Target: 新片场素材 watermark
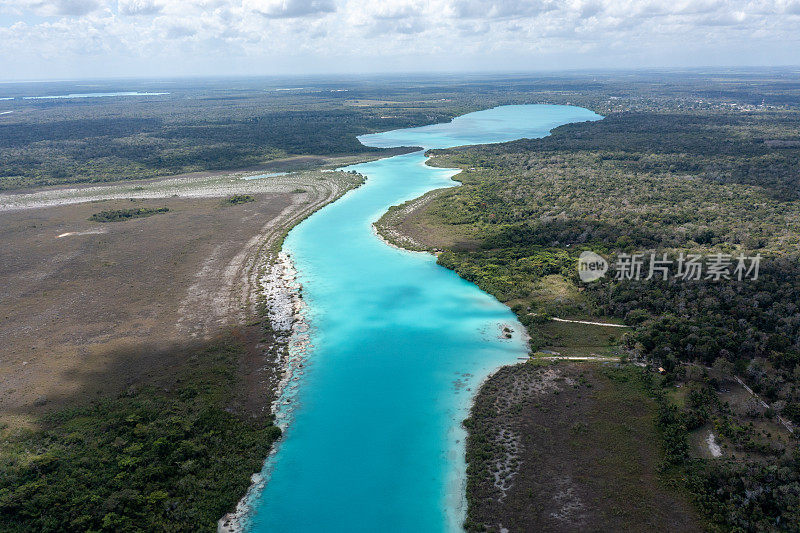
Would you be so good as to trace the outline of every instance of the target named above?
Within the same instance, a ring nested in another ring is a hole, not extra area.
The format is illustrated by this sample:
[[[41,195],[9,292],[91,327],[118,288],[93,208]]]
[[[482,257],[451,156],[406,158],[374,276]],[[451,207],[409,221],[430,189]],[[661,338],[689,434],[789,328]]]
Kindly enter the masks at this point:
[[[735,255],[720,253],[705,255],[680,252],[677,257],[671,257],[666,253],[659,254],[653,253],[619,253],[611,264],[599,254],[589,251],[583,251],[579,257],[578,264],[578,273],[582,282],[591,282],[600,279],[611,269],[615,280],[666,280],[670,279],[719,281],[724,280],[758,280],[761,255],[747,256],[742,253]]]
[[[579,257],[578,268],[579,277],[584,282],[590,282],[595,281],[603,277],[608,270],[608,262],[600,255],[590,251],[583,251]]]

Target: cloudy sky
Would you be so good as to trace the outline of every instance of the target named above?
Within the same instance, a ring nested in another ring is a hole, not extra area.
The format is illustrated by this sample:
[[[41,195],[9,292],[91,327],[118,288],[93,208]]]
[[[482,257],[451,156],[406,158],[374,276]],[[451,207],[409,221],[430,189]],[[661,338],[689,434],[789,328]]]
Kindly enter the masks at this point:
[[[0,0],[0,80],[78,77],[330,73],[420,71],[532,71],[546,69],[689,66],[800,65],[800,0],[561,0],[49,0]]]

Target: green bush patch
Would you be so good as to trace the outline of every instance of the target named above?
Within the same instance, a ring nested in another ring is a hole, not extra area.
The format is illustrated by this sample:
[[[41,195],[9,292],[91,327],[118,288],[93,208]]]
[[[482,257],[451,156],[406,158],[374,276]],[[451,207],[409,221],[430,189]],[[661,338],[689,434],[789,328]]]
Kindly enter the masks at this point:
[[[226,200],[226,203],[233,205],[251,202],[255,202],[255,198],[251,195],[242,194],[242,195],[237,194],[230,197]]]
[[[156,214],[169,212],[169,208],[165,207],[159,208],[137,208],[114,210],[108,210],[93,214],[89,219],[90,221],[99,222],[116,222],[123,221],[135,218],[139,218],[148,217]]]

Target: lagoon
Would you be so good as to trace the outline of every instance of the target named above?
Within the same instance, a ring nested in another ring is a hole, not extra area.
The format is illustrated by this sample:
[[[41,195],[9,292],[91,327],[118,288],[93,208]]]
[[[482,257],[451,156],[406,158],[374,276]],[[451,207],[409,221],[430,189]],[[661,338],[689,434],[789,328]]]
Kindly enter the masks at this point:
[[[522,327],[508,308],[452,272],[437,265],[432,255],[405,251],[388,246],[375,235],[372,225],[389,207],[417,197],[432,189],[457,185],[451,179],[457,170],[427,167],[421,151],[344,168],[367,175],[367,183],[309,218],[291,231],[283,247],[292,255],[302,287],[313,346],[291,402],[281,415],[288,424],[283,440],[264,466],[265,489],[251,495],[245,529],[255,532],[436,532],[460,530],[465,514],[464,430],[460,422],[467,416],[471,398],[483,379],[501,365],[514,363],[528,352]],[[506,106],[464,115],[449,123],[361,136],[364,145],[386,147],[403,145],[436,148],[541,137],[560,124],[603,118],[589,110],[570,106],[530,105]],[[504,324],[515,330],[511,339],[500,338]]]

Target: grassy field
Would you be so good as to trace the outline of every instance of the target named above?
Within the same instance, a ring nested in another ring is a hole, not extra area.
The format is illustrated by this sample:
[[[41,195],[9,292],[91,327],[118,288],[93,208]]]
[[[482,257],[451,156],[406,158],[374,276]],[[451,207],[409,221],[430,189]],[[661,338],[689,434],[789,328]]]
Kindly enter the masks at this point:
[[[659,475],[659,466],[663,458],[655,423],[658,406],[643,387],[639,368],[589,363],[531,361],[499,370],[481,387],[466,425],[469,430],[467,445],[469,513],[467,523],[468,531],[524,532],[531,531],[703,531],[703,526],[689,500],[680,490]]]
[[[260,222],[275,217],[291,203],[291,195],[261,196],[259,203],[221,208],[219,199],[108,200],[1,214],[3,241],[9,243],[0,265],[0,275],[8,289],[0,301],[0,333],[4,339],[6,356],[0,364],[0,410],[3,417],[22,417],[79,401],[89,388],[89,397],[126,389],[131,383],[170,372],[172,347],[187,342],[191,343],[227,324],[227,316],[217,316],[212,308],[194,310],[183,305],[192,290],[213,298],[226,267],[261,227]],[[108,224],[88,221],[89,215],[102,209],[123,208],[130,205],[160,207],[166,204],[171,211],[155,216]],[[206,264],[218,273],[200,274]]]
[[[617,357],[626,354],[621,339],[626,332],[626,328],[609,327],[576,323],[550,321],[537,326],[537,330],[540,334],[544,344],[541,349],[557,352],[560,356],[580,356]]]
[[[159,181],[120,186],[110,185],[67,191],[49,190],[27,195],[12,195],[5,204],[0,198],[0,236],[7,247],[0,260],[0,279],[7,289],[0,297],[0,334],[4,340],[6,356],[0,362],[0,420],[10,424],[75,401],[77,391],[89,385],[92,395],[123,390],[131,384],[168,371],[171,360],[161,354],[177,346],[215,335],[225,327],[244,323],[253,306],[252,279],[271,250],[261,248],[264,242],[278,243],[292,223],[360,182],[360,177],[342,173],[307,172],[247,181],[236,175]],[[111,223],[96,222],[88,219],[97,212],[166,207],[170,210],[157,215]],[[246,194],[254,200],[234,205],[225,201],[232,193]],[[102,381],[93,378],[95,373],[114,367]]]

